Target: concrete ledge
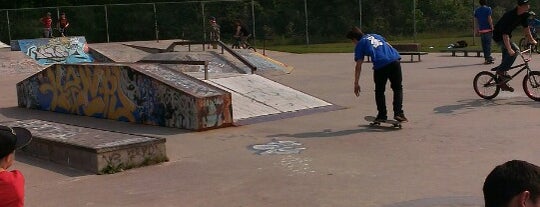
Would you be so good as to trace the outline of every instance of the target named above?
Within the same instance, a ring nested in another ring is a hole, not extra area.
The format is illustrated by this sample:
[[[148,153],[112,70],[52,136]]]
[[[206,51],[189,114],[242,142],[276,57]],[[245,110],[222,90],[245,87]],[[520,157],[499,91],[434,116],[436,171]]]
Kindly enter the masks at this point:
[[[23,153],[70,167],[99,174],[108,174],[117,172],[132,168],[168,161],[166,154],[165,139],[93,129],[39,120],[19,120],[21,121],[5,122],[3,125],[24,127],[31,131],[33,135],[33,139],[31,143],[23,149]]]

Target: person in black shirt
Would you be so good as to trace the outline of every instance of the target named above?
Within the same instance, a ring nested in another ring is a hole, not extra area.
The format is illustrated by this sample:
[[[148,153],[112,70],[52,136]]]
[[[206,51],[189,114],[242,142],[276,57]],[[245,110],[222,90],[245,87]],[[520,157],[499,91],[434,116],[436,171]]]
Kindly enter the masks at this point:
[[[516,8],[505,13],[499,20],[494,27],[493,36],[494,41],[501,47],[502,55],[502,59],[500,65],[496,67],[497,73],[500,80],[504,81],[510,78],[507,72],[513,64],[517,56],[515,51],[518,50],[519,51],[518,47],[515,43],[511,42],[512,32],[517,26],[521,25],[523,28],[523,32],[525,36],[531,44],[536,45],[537,43],[533,38],[530,32],[528,24],[528,19],[529,15],[528,11],[530,7],[529,0],[517,0],[517,6]],[[503,84],[500,89],[513,92],[515,90],[507,84]]]

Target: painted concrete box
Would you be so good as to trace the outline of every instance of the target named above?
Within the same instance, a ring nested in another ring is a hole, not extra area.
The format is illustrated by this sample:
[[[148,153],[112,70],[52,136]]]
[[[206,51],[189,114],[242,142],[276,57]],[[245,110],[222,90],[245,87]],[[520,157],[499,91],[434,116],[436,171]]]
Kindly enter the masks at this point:
[[[24,120],[2,123],[3,125],[24,127],[31,131],[33,138],[29,145],[22,149],[23,153],[77,169],[93,172],[99,174],[104,174],[113,173],[127,169],[154,164],[160,163],[168,160],[165,145],[166,140],[162,138],[151,137],[107,131],[45,121],[31,119],[33,120]]]
[[[70,37],[43,38],[33,39],[11,40],[11,51],[20,51],[32,58],[40,65],[48,65],[58,63],[81,63],[92,62],[94,61],[88,50],[88,46],[84,36],[74,36]]]
[[[102,118],[138,123],[188,129],[197,131],[233,125],[231,94],[228,92],[182,73],[160,65],[152,64],[88,63],[90,64],[58,64],[52,65],[18,83],[17,87],[18,105],[21,107]]]

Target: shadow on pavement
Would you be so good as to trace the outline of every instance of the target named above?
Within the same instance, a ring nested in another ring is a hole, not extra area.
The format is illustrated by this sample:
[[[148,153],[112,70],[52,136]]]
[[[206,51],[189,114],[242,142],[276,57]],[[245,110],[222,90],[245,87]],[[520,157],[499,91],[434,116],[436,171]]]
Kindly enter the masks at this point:
[[[476,64],[472,64],[460,65],[456,65],[444,66],[436,67],[426,68],[429,69],[440,69],[455,68],[460,68],[474,66],[484,65],[483,63],[480,63]]]
[[[514,105],[529,106],[533,107],[540,108],[540,103],[527,98],[522,98],[522,100],[516,100],[515,98],[509,99],[501,99],[487,100],[478,98],[480,99],[468,99],[457,101],[457,104],[441,106],[434,108],[434,113],[442,113],[447,114],[454,113],[460,110],[471,109],[482,107],[491,107],[501,105]]]
[[[402,130],[391,126],[371,126],[368,124],[363,125],[358,125],[359,129],[349,129],[337,131],[333,131],[332,129],[325,129],[321,131],[315,132],[307,132],[292,134],[278,134],[266,136],[273,138],[278,137],[282,137],[305,138],[320,138],[335,137],[344,136],[361,133],[372,132],[387,132],[391,131]]]
[[[470,196],[449,196],[447,197],[441,197],[425,198],[408,201],[400,202],[392,204],[381,206],[384,207],[479,207],[483,206],[484,201],[482,197]]]
[[[77,177],[91,175],[95,175],[94,173],[86,171],[79,170],[62,165],[55,163],[51,161],[45,160],[27,155],[23,153],[17,153],[16,157],[16,161],[40,168],[60,174],[71,177]]]
[[[98,118],[59,113],[15,107],[10,107],[6,108],[0,108],[0,114],[8,118],[19,120],[37,119],[40,120],[89,128],[129,134],[146,135],[152,136],[161,135],[172,135],[190,133],[192,131],[181,129],[164,127],[149,125],[132,123]]]

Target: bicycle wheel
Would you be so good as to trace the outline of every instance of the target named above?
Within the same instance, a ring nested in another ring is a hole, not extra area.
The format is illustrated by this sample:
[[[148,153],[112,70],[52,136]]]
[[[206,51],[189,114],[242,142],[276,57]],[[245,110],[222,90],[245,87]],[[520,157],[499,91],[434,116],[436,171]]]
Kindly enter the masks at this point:
[[[526,95],[530,98],[536,101],[540,101],[540,71],[532,71],[525,75],[525,76],[523,80],[523,88]]]
[[[519,42],[519,47],[520,51],[525,51],[523,50],[527,49],[528,40],[527,42],[526,38],[521,38]]]
[[[498,95],[500,91],[500,87],[498,86],[496,82],[496,78],[495,74],[492,73],[487,71],[483,71],[479,73],[474,77],[473,86],[475,91],[481,98],[488,99],[492,99]]]

